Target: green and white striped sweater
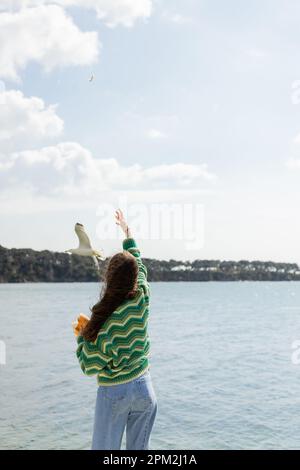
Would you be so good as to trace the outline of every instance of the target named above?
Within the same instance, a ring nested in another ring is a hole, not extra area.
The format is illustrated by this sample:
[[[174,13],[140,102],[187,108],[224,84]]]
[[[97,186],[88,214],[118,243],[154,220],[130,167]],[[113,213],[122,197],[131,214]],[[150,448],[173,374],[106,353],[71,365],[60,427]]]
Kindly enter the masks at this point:
[[[148,321],[150,289],[147,280],[147,270],[141,259],[139,250],[133,238],[128,238],[123,241],[123,249],[128,251],[135,256],[139,267],[138,276],[138,290],[134,299],[129,299],[119,306],[106,321],[100,330],[95,341],[91,342],[85,340],[80,334],[77,338],[78,347],[76,353],[78,359],[82,370],[86,375],[97,375],[97,379],[98,385],[109,385],[126,383],[143,374],[149,366],[148,358],[150,347],[150,342],[147,330]]]

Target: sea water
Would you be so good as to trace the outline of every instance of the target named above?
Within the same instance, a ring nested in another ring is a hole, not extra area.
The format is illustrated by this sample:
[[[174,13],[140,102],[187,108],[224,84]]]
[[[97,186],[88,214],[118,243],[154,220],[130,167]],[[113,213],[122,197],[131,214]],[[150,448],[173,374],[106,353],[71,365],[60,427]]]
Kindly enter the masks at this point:
[[[151,439],[151,449],[300,449],[300,365],[297,360],[297,339],[300,346],[300,283],[237,282],[179,283],[152,283],[149,328],[151,342],[150,371],[158,402],[158,411]],[[89,313],[89,309],[98,298],[100,287],[93,283],[72,283],[68,284],[0,284],[0,341],[5,354],[5,361],[0,362],[0,449],[88,449],[91,443],[96,387],[95,378],[83,376],[75,354],[76,346],[71,323],[79,312]]]

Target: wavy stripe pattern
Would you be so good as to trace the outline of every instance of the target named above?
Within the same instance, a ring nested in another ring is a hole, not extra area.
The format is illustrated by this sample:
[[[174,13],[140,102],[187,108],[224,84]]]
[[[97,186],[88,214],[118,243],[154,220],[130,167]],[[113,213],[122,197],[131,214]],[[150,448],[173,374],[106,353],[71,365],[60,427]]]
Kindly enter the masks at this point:
[[[106,320],[104,327],[100,330],[95,342],[86,342],[82,336],[78,336],[77,341],[78,345],[76,353],[82,371],[88,376],[97,375],[97,379],[98,385],[108,385],[124,383],[134,379],[142,374],[149,366],[150,340],[147,332],[149,312],[150,290],[147,280],[147,269],[141,259],[139,250],[134,239],[130,238],[123,241],[123,249],[129,251],[136,259],[139,268],[137,281],[139,287],[135,298],[127,301],[116,309],[110,317]]]

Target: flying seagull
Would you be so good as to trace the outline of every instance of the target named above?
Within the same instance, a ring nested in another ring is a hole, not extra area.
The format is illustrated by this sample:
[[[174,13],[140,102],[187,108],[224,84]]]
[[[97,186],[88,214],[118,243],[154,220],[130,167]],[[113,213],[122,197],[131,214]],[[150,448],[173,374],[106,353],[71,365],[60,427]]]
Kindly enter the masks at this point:
[[[75,223],[75,231],[77,235],[79,240],[79,244],[78,248],[66,250],[67,253],[76,254],[80,256],[91,256],[95,262],[95,266],[96,266],[98,270],[99,268],[98,260],[102,260],[104,259],[103,254],[99,251],[93,249],[90,242],[88,235],[86,233],[83,225],[79,223]]]
[[[95,77],[93,73],[92,73],[89,79],[89,82],[92,82],[93,81]]]

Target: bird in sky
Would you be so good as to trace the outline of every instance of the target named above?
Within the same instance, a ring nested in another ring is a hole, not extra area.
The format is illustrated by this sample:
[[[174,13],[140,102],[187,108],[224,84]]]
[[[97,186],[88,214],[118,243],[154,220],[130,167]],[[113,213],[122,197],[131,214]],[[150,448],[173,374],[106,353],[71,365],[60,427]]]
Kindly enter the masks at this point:
[[[93,73],[92,73],[89,79],[89,82],[92,82],[93,81],[95,77]]]
[[[90,239],[85,231],[84,226],[80,223],[75,223],[75,232],[77,235],[79,240],[79,244],[78,248],[66,250],[66,252],[72,254],[76,254],[80,256],[90,256],[93,258],[96,268],[99,269],[98,259],[99,261],[104,259],[102,252],[93,249],[91,245]]]

